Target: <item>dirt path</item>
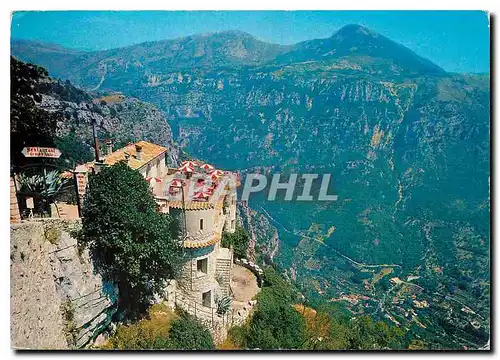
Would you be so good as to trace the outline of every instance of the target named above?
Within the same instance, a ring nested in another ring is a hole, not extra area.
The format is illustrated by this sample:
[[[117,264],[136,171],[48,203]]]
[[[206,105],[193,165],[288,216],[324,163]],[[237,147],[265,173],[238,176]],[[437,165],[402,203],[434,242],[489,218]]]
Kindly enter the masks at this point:
[[[239,309],[248,304],[248,303],[260,290],[257,284],[257,280],[254,274],[249,270],[239,265],[234,265],[232,270],[231,287],[234,296],[233,305],[233,309]]]

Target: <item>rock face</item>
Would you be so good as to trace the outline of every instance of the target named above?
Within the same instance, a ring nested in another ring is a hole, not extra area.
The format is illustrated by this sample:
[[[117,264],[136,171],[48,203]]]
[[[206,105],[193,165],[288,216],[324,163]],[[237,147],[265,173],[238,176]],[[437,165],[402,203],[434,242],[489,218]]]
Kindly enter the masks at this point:
[[[76,239],[69,234],[81,225],[78,221],[71,222],[52,219],[42,221],[30,222],[12,225],[11,254],[11,278],[12,294],[11,298],[12,330],[12,343],[13,347],[32,348],[54,348],[59,349],[83,347],[98,336],[110,323],[112,315],[116,312],[117,290],[113,284],[106,282],[97,274],[87,251],[79,251]],[[33,323],[33,316],[27,314],[32,314],[37,317],[38,322]],[[33,296],[34,290],[38,296]]]
[[[111,140],[115,150],[133,142],[143,140],[164,146],[168,149],[168,165],[177,166],[178,150],[174,144],[171,129],[164,114],[154,106],[116,92],[97,93],[92,91],[86,91],[74,86],[68,81],[61,81],[45,76],[39,79],[30,78],[29,86],[37,93],[36,104],[43,112],[55,115],[57,119],[55,146],[61,150],[62,154],[58,161],[64,166],[74,163],[80,164],[94,159],[92,124],[95,122],[99,139]],[[30,70],[30,66],[12,58],[12,68],[21,73]],[[109,149],[102,141],[100,148],[102,156],[106,154]],[[46,126],[42,123],[40,127]]]
[[[19,349],[67,349],[68,345],[65,337],[64,324],[61,312],[62,301],[56,288],[49,258],[49,253],[52,246],[44,237],[43,226],[39,223],[11,224],[11,248],[10,252],[11,264],[11,347]]]
[[[44,110],[61,113],[65,119],[58,124],[58,138],[57,145],[66,157],[79,162],[92,160],[94,156],[92,146],[92,122],[96,121],[98,133],[100,138],[112,139],[115,150],[131,142],[142,140],[148,141],[168,148],[168,163],[176,167],[178,159],[178,149],[174,145],[171,129],[163,113],[151,104],[141,102],[137,99],[114,93],[106,95],[84,91],[75,87],[68,82],[55,81],[49,78],[46,82],[38,85],[43,98],[38,105]]]
[[[261,213],[250,208],[247,203],[243,202],[238,205],[238,218],[241,219],[241,225],[249,231],[250,235],[250,239],[249,246],[247,250],[247,257],[252,261],[256,262],[256,247],[264,255],[263,262],[272,262],[273,257],[276,255],[279,249],[280,241],[277,229],[272,225],[268,218]]]

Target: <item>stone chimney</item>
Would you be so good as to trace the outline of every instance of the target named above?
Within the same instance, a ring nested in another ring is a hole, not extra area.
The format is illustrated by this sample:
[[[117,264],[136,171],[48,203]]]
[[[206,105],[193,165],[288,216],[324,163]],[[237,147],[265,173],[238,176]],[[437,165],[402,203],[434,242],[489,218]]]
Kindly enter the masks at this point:
[[[136,153],[136,159],[140,161],[142,160],[142,146],[141,146],[137,144],[135,145]]]
[[[103,161],[98,161],[94,162],[94,174],[98,174],[106,165]]]
[[[113,141],[111,140],[107,140],[106,143],[106,151],[107,155],[110,155],[113,151]]]

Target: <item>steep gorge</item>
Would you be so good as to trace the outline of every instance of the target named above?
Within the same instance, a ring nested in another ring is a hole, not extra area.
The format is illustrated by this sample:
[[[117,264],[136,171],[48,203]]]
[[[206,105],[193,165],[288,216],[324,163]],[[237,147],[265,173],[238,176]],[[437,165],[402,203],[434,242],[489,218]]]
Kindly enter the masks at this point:
[[[13,54],[47,66],[52,73],[69,78],[80,86],[117,91],[154,104],[163,111],[177,142],[191,154],[221,167],[247,173],[331,173],[333,181],[332,190],[340,196],[336,202],[267,202],[262,194],[251,199],[249,206],[258,210],[253,227],[256,244],[295,279],[311,298],[338,299],[347,294],[368,297],[373,300],[349,305],[354,313],[367,313],[388,319],[429,340],[433,347],[480,346],[486,341],[489,330],[489,198],[490,104],[489,75],[451,74],[400,45],[364,27],[350,26],[340,30],[331,37],[283,47],[266,45],[242,33],[223,33],[150,43],[99,53],[64,53],[72,59],[62,66],[62,56],[21,44],[13,44]],[[393,271],[363,267],[356,264],[397,264]],[[416,299],[431,304],[429,308],[420,308],[412,302]],[[412,280],[399,283],[389,282],[390,277]],[[260,234],[255,232],[256,225],[267,229]],[[279,252],[274,251],[279,236]]]

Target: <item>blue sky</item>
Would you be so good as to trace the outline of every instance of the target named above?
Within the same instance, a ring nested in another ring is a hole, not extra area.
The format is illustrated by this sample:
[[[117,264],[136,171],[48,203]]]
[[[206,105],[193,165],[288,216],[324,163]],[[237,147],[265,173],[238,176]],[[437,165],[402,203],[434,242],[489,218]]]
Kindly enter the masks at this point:
[[[194,34],[228,30],[241,30],[252,34],[265,41],[283,44],[289,44],[311,39],[328,37],[344,25],[355,23],[368,27],[410,48],[422,56],[430,59],[448,71],[455,72],[489,72],[490,65],[489,42],[489,22],[487,13],[479,11],[219,11],[210,12],[206,11],[140,11],[136,12],[86,11],[71,11],[61,12],[52,11],[48,12],[16,12],[12,18],[12,39],[28,39],[56,43],[66,47],[88,50],[101,50],[130,45],[141,42],[167,39]]]

